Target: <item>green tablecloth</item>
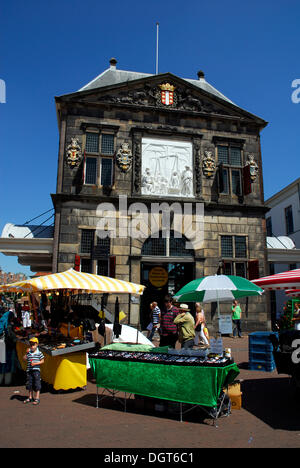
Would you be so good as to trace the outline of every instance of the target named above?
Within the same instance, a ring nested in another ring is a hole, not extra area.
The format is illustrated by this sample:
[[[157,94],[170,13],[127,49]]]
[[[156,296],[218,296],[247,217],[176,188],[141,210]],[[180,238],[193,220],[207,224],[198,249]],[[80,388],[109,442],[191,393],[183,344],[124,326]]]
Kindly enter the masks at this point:
[[[239,373],[239,369],[235,363],[225,367],[215,367],[193,366],[175,365],[126,361],[109,360],[90,357],[90,365],[96,380],[96,385],[99,387],[122,391],[150,397],[206,406],[213,407],[217,406],[217,401],[223,387],[234,381]]]
[[[137,344],[121,343],[112,343],[101,348],[101,350],[109,350],[122,351],[137,352],[151,352],[157,348],[153,347],[150,345]]]

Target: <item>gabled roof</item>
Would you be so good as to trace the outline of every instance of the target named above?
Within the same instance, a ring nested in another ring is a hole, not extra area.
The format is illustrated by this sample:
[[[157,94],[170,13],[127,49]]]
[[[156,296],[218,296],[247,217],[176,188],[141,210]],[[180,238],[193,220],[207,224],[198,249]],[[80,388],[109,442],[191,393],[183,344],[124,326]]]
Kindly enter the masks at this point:
[[[215,88],[205,80],[203,71],[198,71],[198,80],[190,79],[184,79],[170,73],[165,73],[156,75],[122,70],[117,70],[116,65],[116,59],[110,59],[110,67],[103,72],[94,79],[75,92],[56,97],[58,122],[60,121],[59,112],[60,103],[64,101],[86,99],[90,96],[98,92],[110,92],[114,89],[120,88],[130,84],[135,85],[135,84],[160,79],[176,81],[182,84],[186,83],[187,87],[193,88],[203,92],[205,96],[230,108],[234,112],[256,122],[262,130],[267,125],[266,121],[259,117],[240,107]]]
[[[110,63],[110,67],[103,72],[94,79],[85,85],[76,92],[86,91],[100,88],[108,86],[111,86],[148,77],[154,76],[156,75],[122,70],[118,70],[116,67],[116,63],[115,59],[111,59]],[[198,73],[199,78],[198,80],[190,79],[182,79],[189,83],[234,105],[235,105],[232,101],[215,88],[209,83],[205,80],[203,71]]]

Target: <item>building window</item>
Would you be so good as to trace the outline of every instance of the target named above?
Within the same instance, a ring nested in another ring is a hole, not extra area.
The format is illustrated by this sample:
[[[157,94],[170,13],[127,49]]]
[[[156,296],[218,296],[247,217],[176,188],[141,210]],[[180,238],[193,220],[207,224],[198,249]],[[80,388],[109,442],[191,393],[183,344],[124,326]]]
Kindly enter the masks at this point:
[[[112,158],[101,158],[101,185],[104,186],[110,186],[112,185],[113,175],[113,162]]]
[[[86,132],[85,156],[84,175],[84,183],[88,185],[109,186],[113,186],[113,172],[114,168],[113,159],[115,151],[115,135],[111,133],[104,133]]]
[[[81,231],[81,241],[80,252],[83,253],[91,254],[94,244],[95,231],[91,229],[85,229]]]
[[[229,145],[218,145],[217,148],[218,159],[220,174],[220,193],[225,194],[238,196],[242,195],[242,155],[241,148]]]
[[[287,206],[289,207],[285,208],[285,214],[286,230],[286,234],[288,235],[294,232],[293,214],[292,210],[292,206]]]
[[[221,256],[224,257],[233,257],[233,237],[231,236],[221,236]]]
[[[266,219],[266,226],[267,236],[272,237],[273,233],[272,228],[272,219],[273,218],[269,217],[267,218]]]
[[[170,237],[162,237],[162,232],[159,233],[160,237],[159,238],[149,237],[144,243],[142,249],[141,254],[145,256],[152,256],[175,257],[191,257],[194,253],[193,249],[187,249],[186,246],[187,240],[184,235],[179,238],[174,237],[174,231],[170,231]]]
[[[85,171],[85,184],[91,184],[95,185],[97,182],[97,159],[94,157],[88,157],[86,158]]]
[[[97,263],[97,275],[106,276],[110,275],[109,274],[109,264],[108,260],[102,259],[104,260],[98,260]]]
[[[87,153],[98,153],[99,151],[99,134],[97,133],[86,132],[86,145],[85,149]]]
[[[91,229],[82,229],[81,232],[80,253],[81,259],[81,270],[82,272],[98,274],[104,276],[108,276],[110,272],[110,249],[111,251],[110,242],[110,236],[101,237],[103,236],[97,236],[97,230]]]
[[[86,258],[82,258],[81,261],[81,266],[80,271],[84,273],[91,273],[93,272],[92,267],[92,263],[91,259]]]
[[[102,134],[101,137],[101,153],[107,155],[113,155],[114,153],[114,135],[112,134]]]
[[[224,264],[224,271],[223,269],[225,275],[232,275],[244,277],[247,277],[247,240],[246,236],[229,236],[225,235],[221,237],[221,244],[220,248],[221,252],[221,256]]]

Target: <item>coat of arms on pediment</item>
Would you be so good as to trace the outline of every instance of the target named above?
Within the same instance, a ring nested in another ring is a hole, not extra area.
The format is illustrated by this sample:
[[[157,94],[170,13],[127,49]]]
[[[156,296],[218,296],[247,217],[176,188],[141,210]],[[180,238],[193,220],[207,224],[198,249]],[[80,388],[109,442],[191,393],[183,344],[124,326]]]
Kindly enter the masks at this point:
[[[156,94],[157,104],[158,106],[163,107],[176,107],[177,103],[177,94],[175,91],[176,87],[170,83],[163,83],[158,86],[159,90]]]
[[[116,160],[117,164],[121,171],[125,173],[129,171],[132,165],[132,161],[133,155],[132,157],[132,152],[127,142],[124,142],[119,149],[116,156]]]
[[[82,158],[82,152],[77,138],[71,138],[71,143],[67,146],[66,151],[66,161],[69,166],[69,167],[74,168],[79,166]]]

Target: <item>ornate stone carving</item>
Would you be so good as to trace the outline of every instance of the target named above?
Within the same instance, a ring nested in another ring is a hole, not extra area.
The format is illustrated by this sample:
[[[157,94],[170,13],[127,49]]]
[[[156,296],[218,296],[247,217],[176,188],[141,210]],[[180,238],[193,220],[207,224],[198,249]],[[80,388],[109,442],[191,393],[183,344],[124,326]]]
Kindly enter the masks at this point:
[[[184,197],[194,197],[194,185],[193,164],[192,143],[186,141],[158,139],[154,138],[143,138],[142,143],[142,162],[141,195],[148,195]]]
[[[205,150],[204,152],[204,156],[202,166],[203,173],[207,178],[211,178],[214,174],[216,168],[215,163],[214,157],[213,156],[213,152],[209,150]]]
[[[140,134],[138,135],[134,135],[133,141],[134,155],[134,193],[140,193],[141,187],[141,136]]]
[[[77,138],[71,138],[71,143],[67,146],[66,151],[66,160],[69,167],[74,168],[79,166],[81,162],[82,158],[82,152]]]
[[[124,142],[119,149],[117,153],[116,158],[117,164],[121,171],[125,173],[129,171],[132,165],[132,153],[128,143]]]
[[[253,182],[255,181],[258,174],[258,166],[254,158],[254,155],[252,154],[248,154],[248,158],[245,164],[250,166],[250,173],[251,181]]]
[[[202,190],[201,183],[201,164],[200,160],[201,156],[200,151],[200,141],[195,139],[193,147],[194,147],[194,151],[195,169],[195,177],[196,179],[195,184],[196,192],[196,196],[200,197],[201,195],[201,188]]]
[[[158,107],[168,109],[176,109],[202,113],[207,114],[226,115],[230,115],[228,111],[222,106],[216,105],[207,99],[200,97],[190,89],[182,87],[176,87],[171,83],[167,82],[159,85],[152,86],[146,83],[143,88],[130,90],[126,91],[122,91],[117,94],[110,94],[103,95],[98,98],[98,101],[119,104],[128,104],[136,106]]]

